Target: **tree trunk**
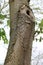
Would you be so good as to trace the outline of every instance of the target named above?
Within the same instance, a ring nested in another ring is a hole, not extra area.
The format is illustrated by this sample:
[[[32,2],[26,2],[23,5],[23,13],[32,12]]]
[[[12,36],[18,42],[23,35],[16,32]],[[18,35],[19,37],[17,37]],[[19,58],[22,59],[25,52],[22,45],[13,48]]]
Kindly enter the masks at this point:
[[[30,65],[31,59],[32,45],[32,43],[34,35],[34,31],[35,25],[33,12],[32,11],[28,4],[28,2],[31,0],[9,0],[10,8],[10,17],[11,21],[10,26],[11,24],[10,29],[10,44],[9,45],[7,54],[4,65]]]

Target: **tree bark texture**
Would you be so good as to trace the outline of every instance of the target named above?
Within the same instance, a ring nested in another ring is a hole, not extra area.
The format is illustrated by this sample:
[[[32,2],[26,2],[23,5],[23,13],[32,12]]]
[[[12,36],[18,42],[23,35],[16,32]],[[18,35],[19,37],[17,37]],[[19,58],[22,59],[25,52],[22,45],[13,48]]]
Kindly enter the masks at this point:
[[[10,26],[11,24],[10,29],[10,44],[9,45],[7,54],[4,65],[30,65],[31,59],[32,45],[32,43],[34,35],[34,31],[35,25],[33,12],[32,11],[28,4],[29,0],[9,0],[10,8],[10,17],[11,21]]]

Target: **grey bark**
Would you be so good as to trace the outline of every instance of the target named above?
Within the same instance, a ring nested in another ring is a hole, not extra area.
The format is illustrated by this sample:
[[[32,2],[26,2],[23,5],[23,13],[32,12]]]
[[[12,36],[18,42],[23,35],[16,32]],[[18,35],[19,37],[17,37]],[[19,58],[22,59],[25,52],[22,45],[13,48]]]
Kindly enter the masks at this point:
[[[4,65],[30,65],[31,57],[32,47],[32,43],[34,35],[34,31],[35,25],[33,12],[32,11],[28,4],[29,1],[25,0],[9,0],[10,8],[10,17],[11,21],[10,26],[11,24],[10,29],[10,44],[9,45],[7,54]]]

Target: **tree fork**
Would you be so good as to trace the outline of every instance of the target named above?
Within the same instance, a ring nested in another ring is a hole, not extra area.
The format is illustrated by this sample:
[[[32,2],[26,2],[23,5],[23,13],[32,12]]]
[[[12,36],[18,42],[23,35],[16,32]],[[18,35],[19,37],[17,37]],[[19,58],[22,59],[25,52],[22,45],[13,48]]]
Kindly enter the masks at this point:
[[[34,17],[33,13],[31,9],[28,5],[28,2],[31,0],[9,0],[10,8],[10,21],[11,19],[10,28],[10,44],[9,45],[7,54],[4,65],[30,65],[31,57],[32,48],[32,44],[34,33],[35,22],[34,21]]]

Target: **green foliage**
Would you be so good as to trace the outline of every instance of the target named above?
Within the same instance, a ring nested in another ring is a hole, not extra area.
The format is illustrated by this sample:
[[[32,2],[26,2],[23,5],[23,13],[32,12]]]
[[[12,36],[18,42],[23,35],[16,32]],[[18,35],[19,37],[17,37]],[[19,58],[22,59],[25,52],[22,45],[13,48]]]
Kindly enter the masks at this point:
[[[43,18],[39,24],[40,32],[43,33]]]
[[[7,26],[11,27],[10,26],[10,20],[7,20]]]
[[[4,28],[0,28],[0,41],[1,39],[5,42],[3,43],[8,43],[8,40],[6,36],[6,32],[5,32]],[[6,19],[5,18],[9,19],[7,17],[7,15],[0,14],[0,20],[1,18],[0,24],[3,24],[2,20]],[[11,20],[7,20],[7,27],[9,25],[10,27],[10,21]]]
[[[0,41],[2,39],[4,41],[4,43],[8,43],[8,40],[6,36],[6,33],[4,29],[5,29],[5,27],[9,26],[10,28],[9,11],[7,7],[8,6],[8,2],[6,2],[5,0],[4,1],[3,4],[1,4],[2,2],[0,1],[1,3],[0,3],[0,25],[1,25],[0,27],[2,26],[2,23],[3,25],[5,24],[5,26],[3,26],[3,28],[0,28]],[[6,23],[4,23],[4,21],[3,20],[5,20],[6,17],[6,21],[5,22],[7,22],[7,26]],[[5,9],[6,8],[6,9]],[[5,9],[5,10],[4,9]],[[6,12],[6,13],[5,13]]]
[[[2,37],[3,41],[4,39],[4,43],[8,43],[8,42],[5,31],[2,27],[0,30],[0,41]]]
[[[0,41],[1,39],[1,28],[0,30]]]
[[[40,10],[40,8],[38,6],[37,8],[33,8],[36,10]]]
[[[42,14],[43,14],[43,12],[39,12]]]
[[[36,23],[37,26],[38,24],[38,28],[35,32],[36,37],[37,36],[41,34],[43,34],[43,18],[39,24]],[[40,40],[39,41],[40,43],[43,39],[42,36],[40,37],[38,38],[40,39],[36,38],[36,41]],[[38,29],[39,29],[39,30],[38,31]],[[37,35],[36,36],[36,34],[37,34]]]
[[[0,14],[0,19],[2,19],[2,20],[6,18],[6,15]]]
[[[39,27],[42,28],[43,28],[43,18],[39,24]]]
[[[42,38],[43,37],[40,37],[39,42],[41,42]]]
[[[41,37],[40,36],[38,40],[38,38],[34,39],[36,40],[37,43],[37,41],[41,42],[43,38]]]

